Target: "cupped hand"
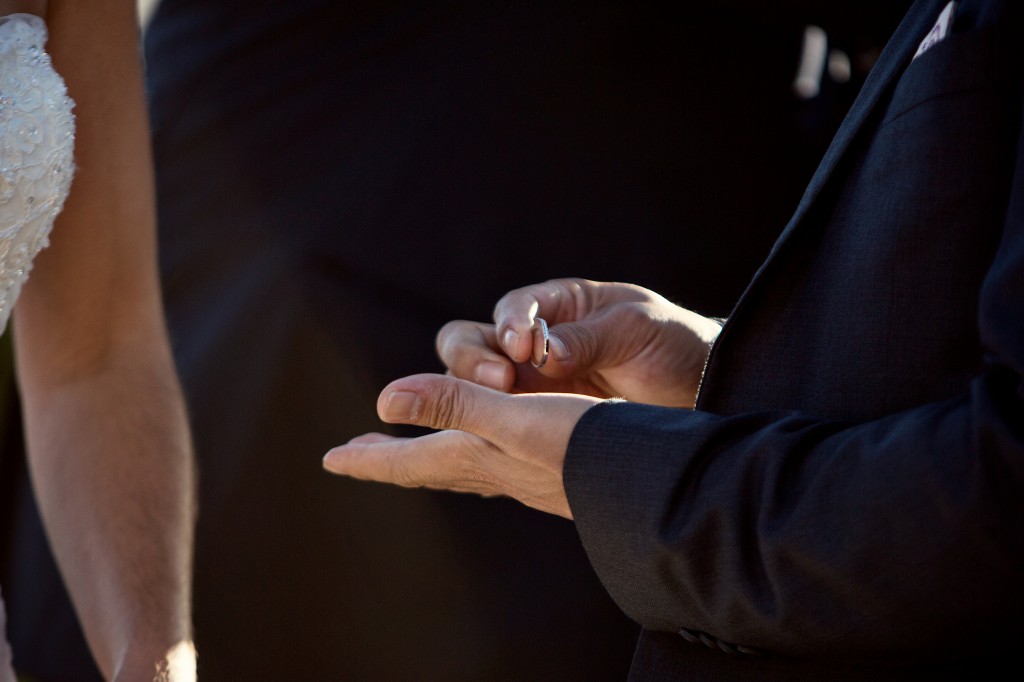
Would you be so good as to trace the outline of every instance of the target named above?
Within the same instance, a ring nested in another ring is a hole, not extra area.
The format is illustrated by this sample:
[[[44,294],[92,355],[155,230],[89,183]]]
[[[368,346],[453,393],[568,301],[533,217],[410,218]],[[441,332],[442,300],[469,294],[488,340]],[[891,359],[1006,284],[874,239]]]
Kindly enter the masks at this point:
[[[577,421],[597,400],[589,397],[555,394],[508,394],[450,376],[423,374],[403,378],[389,384],[380,395],[377,406],[379,416],[386,422],[418,425],[443,430],[417,438],[397,438],[376,433],[363,435],[327,452],[323,466],[331,472],[356,478],[400,485],[474,493],[486,496],[507,495],[533,508],[572,519],[562,480],[563,463],[570,437]]]
[[[650,290],[630,284],[596,282],[580,279],[557,279],[511,291],[500,300],[494,309],[494,324],[459,321],[449,322],[437,335],[437,352],[452,375],[506,392],[562,392],[606,398],[620,397],[637,402],[676,407],[693,407],[708,351],[721,328],[718,323],[678,306]],[[545,319],[549,327],[549,355],[541,367],[534,366],[542,357],[538,318]]]

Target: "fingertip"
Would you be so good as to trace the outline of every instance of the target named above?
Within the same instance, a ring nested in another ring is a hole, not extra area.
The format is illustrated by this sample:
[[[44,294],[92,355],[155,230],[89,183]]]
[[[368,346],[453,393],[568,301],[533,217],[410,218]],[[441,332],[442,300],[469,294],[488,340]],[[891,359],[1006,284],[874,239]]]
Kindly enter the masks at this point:
[[[520,356],[520,342],[521,338],[518,332],[509,327],[504,333],[502,337],[502,345],[507,355],[514,360],[518,362],[523,360]]]
[[[531,320],[528,324],[524,325],[521,332],[510,326],[503,336],[503,348],[507,357],[516,363],[523,363],[532,360],[536,341],[536,322]]]
[[[333,448],[326,453],[322,459],[322,468],[332,473],[342,473],[341,464],[344,458],[341,452],[341,447]]]

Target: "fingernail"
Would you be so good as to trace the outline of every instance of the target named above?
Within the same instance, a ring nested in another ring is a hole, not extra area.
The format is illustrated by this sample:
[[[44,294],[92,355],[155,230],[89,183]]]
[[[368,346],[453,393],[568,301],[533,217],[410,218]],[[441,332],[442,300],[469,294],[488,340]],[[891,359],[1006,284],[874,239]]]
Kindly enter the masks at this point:
[[[496,362],[484,362],[479,365],[476,377],[477,383],[501,390],[503,388],[506,370],[506,365]]]
[[[511,329],[506,331],[503,340],[503,344],[506,352],[513,356],[517,348],[520,337],[518,333]]]
[[[551,355],[556,361],[561,362],[568,360],[570,356],[569,351],[563,340],[553,334],[549,337],[549,350]]]
[[[412,421],[418,416],[419,406],[419,397],[417,393],[406,391],[394,391],[389,396],[385,404],[383,418],[387,421]]]

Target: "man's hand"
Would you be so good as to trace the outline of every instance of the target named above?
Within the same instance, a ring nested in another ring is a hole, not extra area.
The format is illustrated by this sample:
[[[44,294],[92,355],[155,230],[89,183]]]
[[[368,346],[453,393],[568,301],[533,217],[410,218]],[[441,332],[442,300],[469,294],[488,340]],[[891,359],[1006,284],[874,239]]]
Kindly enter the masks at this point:
[[[406,439],[368,433],[328,452],[323,461],[326,470],[360,479],[391,483],[407,487],[423,487],[475,493],[486,496],[501,495],[512,497],[531,507],[572,519],[563,485],[562,470],[569,439],[577,421],[597,400],[589,397],[557,394],[510,395],[452,377],[425,374],[402,378],[385,387],[378,400],[378,413],[384,422],[411,424],[445,430],[418,438]]]
[[[592,282],[579,279],[559,279],[515,290],[505,295],[494,308],[494,325],[463,321],[449,322],[438,334],[436,350],[452,375],[506,392],[560,392],[601,397],[622,397],[632,401],[675,407],[693,407],[707,355],[720,329],[719,323],[679,307],[650,290],[630,284]],[[538,317],[546,319],[550,332],[550,356],[539,370],[530,361],[539,359],[541,342],[535,325]]]

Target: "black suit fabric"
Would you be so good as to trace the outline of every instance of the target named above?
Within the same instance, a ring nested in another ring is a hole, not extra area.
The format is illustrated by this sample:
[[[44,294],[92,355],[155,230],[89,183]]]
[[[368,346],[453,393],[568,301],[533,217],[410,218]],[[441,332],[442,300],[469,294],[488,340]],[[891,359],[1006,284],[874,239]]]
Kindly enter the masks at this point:
[[[843,86],[830,81],[813,101],[798,102],[790,91],[805,23],[820,23],[852,56],[888,31],[896,3],[744,2],[686,4],[590,2],[542,3],[163,0],[147,31],[146,52],[160,203],[161,268],[175,353],[189,400],[201,473],[194,610],[202,680],[274,679],[618,680],[625,675],[637,633],[599,586],[571,526],[504,502],[388,489],[329,478],[318,469],[323,449],[381,425],[372,411],[378,389],[400,374],[440,369],[431,347],[436,330],[451,318],[486,319],[496,298],[512,287],[567,274],[638,282],[709,314],[726,315],[782,227],[861,77]],[[98,679],[53,566],[20,459],[3,457],[11,531],[3,563],[9,629],[19,669],[39,680]]]
[[[1020,2],[961,1],[950,35],[915,59],[913,54],[947,2],[921,0],[914,5],[880,58],[783,234],[729,318],[709,358],[695,412],[611,402],[588,411],[572,436],[565,474],[570,503],[591,561],[618,604],[645,627],[631,673],[634,680],[867,680],[1016,679],[1019,675],[1020,610],[1024,603],[1024,153],[1021,134],[1022,66],[1019,49],[1024,27]]]
[[[802,177],[807,146],[789,88],[798,55],[801,26],[768,31],[702,10],[687,23],[674,11],[609,3],[378,3],[361,8],[322,0],[271,3],[164,0],[147,32],[147,60],[158,179],[161,266],[172,342],[190,404],[200,470],[200,503],[195,586],[196,635],[202,679],[527,680],[620,680],[628,671],[639,628],[617,609],[591,569],[572,524],[499,500],[388,488],[331,477],[319,469],[325,450],[365,431],[382,430],[373,410],[378,390],[403,374],[442,370],[433,350],[435,332],[450,318],[486,319],[496,298],[513,287],[569,273],[638,281],[727,313],[768,248],[800,188],[768,179]],[[717,51],[715,27],[751,38],[743,50]],[[759,191],[753,203],[735,201],[730,183],[740,176]],[[744,237],[741,251],[720,241],[722,217]],[[701,285],[716,273],[727,273],[720,288]],[[751,53],[764,71],[750,77]]]

